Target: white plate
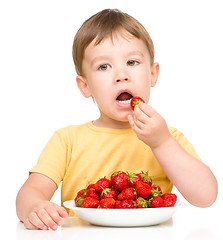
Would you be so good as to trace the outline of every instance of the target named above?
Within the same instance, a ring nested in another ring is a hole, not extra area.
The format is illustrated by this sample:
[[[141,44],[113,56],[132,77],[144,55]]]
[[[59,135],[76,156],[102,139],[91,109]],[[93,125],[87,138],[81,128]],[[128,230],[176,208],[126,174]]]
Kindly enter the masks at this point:
[[[108,226],[125,227],[142,226],[146,226],[159,224],[166,221],[171,218],[174,213],[178,207],[184,204],[177,202],[174,207],[153,208],[135,209],[108,209],[86,208],[76,207],[74,202],[72,199],[71,201],[67,201],[62,204],[67,208],[71,209],[82,219],[90,223],[95,225]]]

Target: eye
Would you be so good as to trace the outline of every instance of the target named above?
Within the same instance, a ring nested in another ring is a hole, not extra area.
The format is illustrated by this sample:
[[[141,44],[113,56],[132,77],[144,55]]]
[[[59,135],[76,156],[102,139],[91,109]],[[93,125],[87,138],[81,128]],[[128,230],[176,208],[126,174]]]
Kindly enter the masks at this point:
[[[97,69],[103,71],[104,71],[109,69],[110,67],[110,65],[108,64],[103,64]]]
[[[127,65],[131,66],[135,66],[135,65],[139,64],[139,62],[134,60],[129,60],[127,63]]]

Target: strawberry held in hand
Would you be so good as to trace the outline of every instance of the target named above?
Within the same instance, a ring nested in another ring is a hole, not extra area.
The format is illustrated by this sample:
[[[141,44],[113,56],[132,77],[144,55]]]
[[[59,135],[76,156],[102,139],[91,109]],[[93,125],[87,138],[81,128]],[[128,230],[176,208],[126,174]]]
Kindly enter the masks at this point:
[[[145,103],[145,101],[141,98],[137,96],[135,98],[134,96],[131,100],[131,107],[133,111],[135,109],[133,108],[141,102]]]

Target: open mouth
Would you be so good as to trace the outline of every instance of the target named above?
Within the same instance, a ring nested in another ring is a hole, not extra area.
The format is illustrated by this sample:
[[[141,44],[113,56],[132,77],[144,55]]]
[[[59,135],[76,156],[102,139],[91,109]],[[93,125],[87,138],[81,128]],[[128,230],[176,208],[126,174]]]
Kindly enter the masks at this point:
[[[130,103],[130,102],[133,97],[130,93],[126,92],[122,92],[121,95],[120,93],[116,99],[119,103]]]

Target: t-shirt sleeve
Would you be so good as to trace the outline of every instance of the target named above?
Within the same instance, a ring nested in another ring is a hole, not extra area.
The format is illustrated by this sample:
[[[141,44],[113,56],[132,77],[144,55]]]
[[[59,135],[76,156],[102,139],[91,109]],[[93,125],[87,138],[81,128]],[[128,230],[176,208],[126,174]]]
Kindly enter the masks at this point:
[[[31,169],[29,173],[33,173],[33,172],[42,174],[48,177],[54,181],[58,187],[60,183],[63,179],[65,173],[67,156],[67,144],[66,137],[64,133],[61,128],[61,130],[59,130],[54,133],[45,147],[42,151],[39,157],[37,164]]]
[[[183,148],[193,156],[198,159],[202,161],[202,160],[198,155],[193,146],[184,135],[183,133],[179,131],[175,128],[174,127],[170,127],[169,130],[170,132],[181,145]]]

